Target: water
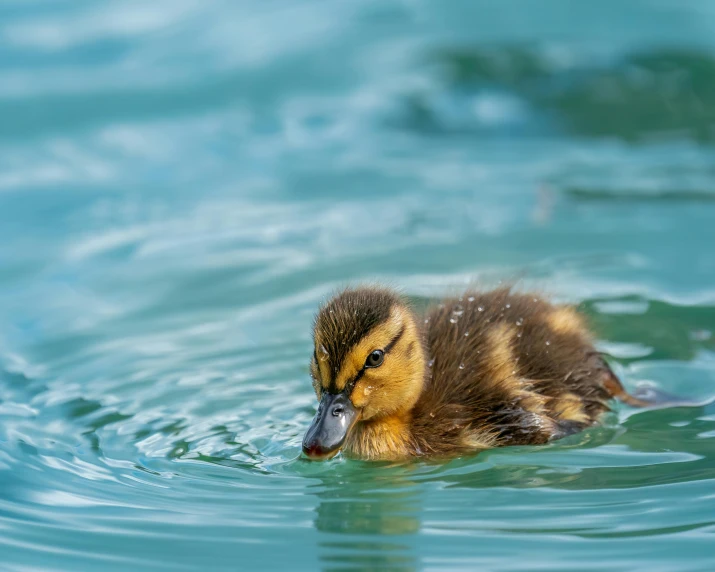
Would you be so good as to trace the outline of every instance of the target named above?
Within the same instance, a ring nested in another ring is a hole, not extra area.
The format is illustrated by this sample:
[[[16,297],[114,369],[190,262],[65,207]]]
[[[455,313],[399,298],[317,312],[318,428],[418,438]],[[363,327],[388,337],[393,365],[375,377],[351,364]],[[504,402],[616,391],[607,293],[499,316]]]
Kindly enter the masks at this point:
[[[252,569],[541,570],[712,570],[715,547],[715,6],[707,0],[613,0],[594,3],[469,0],[204,2],[198,0],[135,2],[8,0],[0,8],[0,551],[3,570]],[[339,284],[367,279],[394,284],[418,302],[457,290],[469,279],[492,285],[502,277],[582,304],[626,386],[644,383],[702,402],[699,407],[644,411],[618,407],[603,426],[546,447],[502,449],[444,463],[375,465],[339,460],[319,465],[298,459],[301,438],[316,407],[307,372],[312,314],[323,297]]]

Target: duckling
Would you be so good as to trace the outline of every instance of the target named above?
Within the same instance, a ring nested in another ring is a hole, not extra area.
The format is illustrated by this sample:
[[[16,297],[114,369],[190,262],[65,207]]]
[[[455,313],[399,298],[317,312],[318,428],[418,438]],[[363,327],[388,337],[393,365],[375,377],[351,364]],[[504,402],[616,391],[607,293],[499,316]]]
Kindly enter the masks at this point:
[[[468,291],[458,298],[447,299],[419,317],[395,291],[380,287],[358,287],[343,290],[322,306],[315,317],[313,331],[314,350],[309,369],[320,406],[303,440],[303,453],[311,459],[329,459],[341,450],[349,457],[366,460],[398,460],[420,456],[451,456],[500,446],[541,444],[570,435],[596,423],[614,397],[637,407],[647,403],[628,394],[594,345],[583,318],[572,307],[552,304],[538,296],[516,292],[504,287],[488,292]]]

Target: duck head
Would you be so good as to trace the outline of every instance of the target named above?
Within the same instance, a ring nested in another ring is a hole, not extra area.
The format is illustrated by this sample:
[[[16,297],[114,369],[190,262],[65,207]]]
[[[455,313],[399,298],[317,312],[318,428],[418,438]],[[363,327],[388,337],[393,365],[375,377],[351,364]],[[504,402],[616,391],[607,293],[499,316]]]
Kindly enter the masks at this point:
[[[303,453],[311,459],[322,460],[333,457],[359,433],[361,425],[392,416],[406,415],[413,408],[423,388],[425,367],[425,361],[421,335],[412,312],[396,293],[385,289],[364,287],[344,290],[328,301],[316,315],[313,331],[314,350],[309,369],[319,403],[317,413],[303,440]]]

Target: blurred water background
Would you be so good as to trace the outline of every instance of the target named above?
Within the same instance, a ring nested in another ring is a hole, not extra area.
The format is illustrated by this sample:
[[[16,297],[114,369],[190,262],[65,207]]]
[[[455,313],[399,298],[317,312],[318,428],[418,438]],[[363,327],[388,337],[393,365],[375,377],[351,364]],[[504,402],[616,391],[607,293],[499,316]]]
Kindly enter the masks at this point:
[[[418,0],[110,1],[4,0],[0,6],[0,567],[4,570],[256,569],[393,570],[713,570],[715,554],[715,3],[708,0],[552,1]],[[320,301],[338,285],[369,279],[391,283],[419,302],[455,290],[474,279],[489,285],[506,278],[582,305],[627,387],[645,383],[701,401],[703,406],[639,412],[619,406],[602,427],[546,447],[501,449],[441,464],[372,465],[342,460],[317,465],[296,458],[315,405],[307,370],[312,315]]]

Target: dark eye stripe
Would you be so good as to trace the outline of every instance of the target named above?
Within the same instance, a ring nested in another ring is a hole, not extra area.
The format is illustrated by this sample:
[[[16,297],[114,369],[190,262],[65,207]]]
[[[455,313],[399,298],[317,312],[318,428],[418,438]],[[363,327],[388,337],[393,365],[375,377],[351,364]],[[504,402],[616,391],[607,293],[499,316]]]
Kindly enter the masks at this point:
[[[362,378],[367,368],[363,367],[353,379],[345,385],[344,391],[349,395],[352,391],[357,382]]]
[[[384,351],[385,354],[389,353],[393,348],[402,336],[403,335],[405,330],[405,326],[403,325],[401,329],[396,335],[388,344],[385,348]]]

